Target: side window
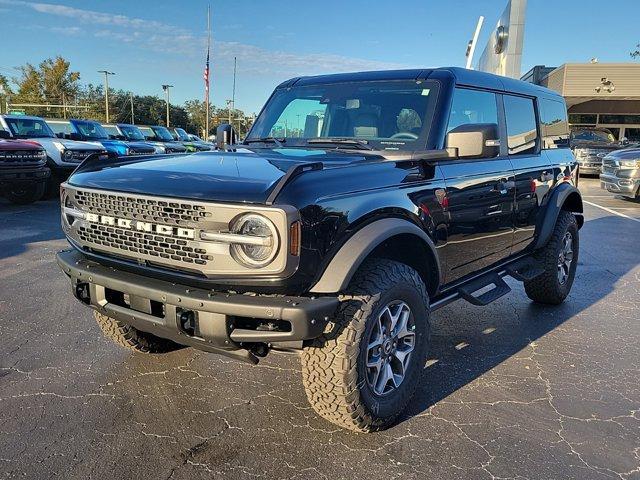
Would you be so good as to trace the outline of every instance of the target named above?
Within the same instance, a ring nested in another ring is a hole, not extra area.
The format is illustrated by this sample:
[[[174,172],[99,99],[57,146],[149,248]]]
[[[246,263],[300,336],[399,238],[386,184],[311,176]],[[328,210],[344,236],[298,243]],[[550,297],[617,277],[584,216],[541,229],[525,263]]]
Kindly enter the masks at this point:
[[[459,88],[455,88],[454,95],[448,125],[447,132],[461,125],[467,124],[488,123],[493,123],[498,124],[497,107],[495,94],[489,92]]]
[[[563,148],[561,147],[569,148],[569,127],[567,117],[567,109],[564,102],[546,99],[542,99],[540,103],[540,112],[542,128],[543,144],[543,148],[548,149]]]
[[[509,155],[535,153],[537,149],[537,139],[538,139],[536,118],[534,104],[533,100],[529,98],[510,96],[512,95],[504,95],[504,103],[508,142],[508,151]]]

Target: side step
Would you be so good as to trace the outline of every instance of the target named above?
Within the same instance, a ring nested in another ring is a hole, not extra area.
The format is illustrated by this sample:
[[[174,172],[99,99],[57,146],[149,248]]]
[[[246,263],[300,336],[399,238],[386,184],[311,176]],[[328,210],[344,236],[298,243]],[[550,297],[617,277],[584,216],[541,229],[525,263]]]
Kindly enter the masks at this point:
[[[458,292],[459,297],[474,305],[481,306],[486,306],[499,298],[509,293],[511,289],[497,273],[484,276],[459,288],[457,294]],[[495,287],[477,296],[472,295],[478,291],[484,289],[492,284]]]
[[[505,267],[506,274],[521,282],[532,280],[544,273],[544,269],[529,257],[511,264]]]

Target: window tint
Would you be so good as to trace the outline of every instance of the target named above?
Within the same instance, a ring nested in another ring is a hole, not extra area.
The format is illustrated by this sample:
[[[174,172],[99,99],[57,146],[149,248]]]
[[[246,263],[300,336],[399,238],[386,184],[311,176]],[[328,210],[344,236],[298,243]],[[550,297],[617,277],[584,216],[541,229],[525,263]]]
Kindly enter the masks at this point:
[[[537,146],[537,126],[533,99],[504,95],[504,103],[508,142],[508,152],[510,155],[530,153],[535,153]]]
[[[624,134],[628,141],[631,142],[640,142],[640,128],[626,128]]]
[[[498,124],[496,100],[495,94],[488,92],[466,89],[456,88],[454,94],[447,132],[461,125],[467,124],[488,123]]]
[[[540,103],[540,112],[542,128],[543,144],[543,148],[550,149],[569,146],[569,128],[567,118],[567,110],[564,102],[546,99],[542,99]]]

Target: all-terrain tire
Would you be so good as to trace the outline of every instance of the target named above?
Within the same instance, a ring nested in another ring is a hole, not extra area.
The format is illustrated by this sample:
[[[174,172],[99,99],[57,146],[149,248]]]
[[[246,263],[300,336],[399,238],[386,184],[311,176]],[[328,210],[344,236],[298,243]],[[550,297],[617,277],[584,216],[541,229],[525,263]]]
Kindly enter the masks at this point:
[[[567,211],[562,210],[559,215],[552,235],[547,245],[534,254],[534,258],[544,269],[544,273],[531,280],[524,282],[525,291],[528,297],[535,302],[544,304],[557,305],[563,302],[571,290],[578,261],[579,247],[579,241],[578,226],[574,215]],[[565,282],[561,282],[559,278],[559,261],[567,234],[571,235],[572,259]]]
[[[140,331],[132,326],[95,311],[94,312],[94,317],[100,328],[105,336],[121,346],[139,353],[152,354],[157,354],[166,353],[183,348],[185,347],[169,340],[161,338],[149,333]]]
[[[308,399],[314,410],[325,419],[343,428],[359,432],[368,432],[384,429],[393,423],[414,395],[424,363],[429,342],[429,299],[424,283],[417,272],[406,264],[384,259],[371,259],[362,265],[350,283],[335,319],[325,333],[304,349],[302,357],[302,372],[303,382]],[[367,357],[371,347],[368,342],[374,328],[379,328],[378,318],[387,306],[399,301],[410,307],[415,343],[404,378],[394,391],[385,395],[378,395],[367,379]]]
[[[35,202],[41,199],[45,192],[46,185],[42,182],[25,185],[18,184],[7,188],[4,193],[6,198],[13,203],[23,205]]]

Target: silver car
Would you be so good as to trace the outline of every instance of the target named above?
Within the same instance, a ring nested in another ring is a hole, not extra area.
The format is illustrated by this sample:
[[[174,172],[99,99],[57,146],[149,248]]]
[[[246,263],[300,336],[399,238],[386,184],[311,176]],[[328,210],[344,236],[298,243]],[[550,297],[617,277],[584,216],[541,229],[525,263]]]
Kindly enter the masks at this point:
[[[610,153],[603,158],[602,174],[600,174],[601,188],[605,189],[610,192],[620,194],[627,197],[634,198],[640,198],[640,148],[627,148],[629,149],[618,150]]]

